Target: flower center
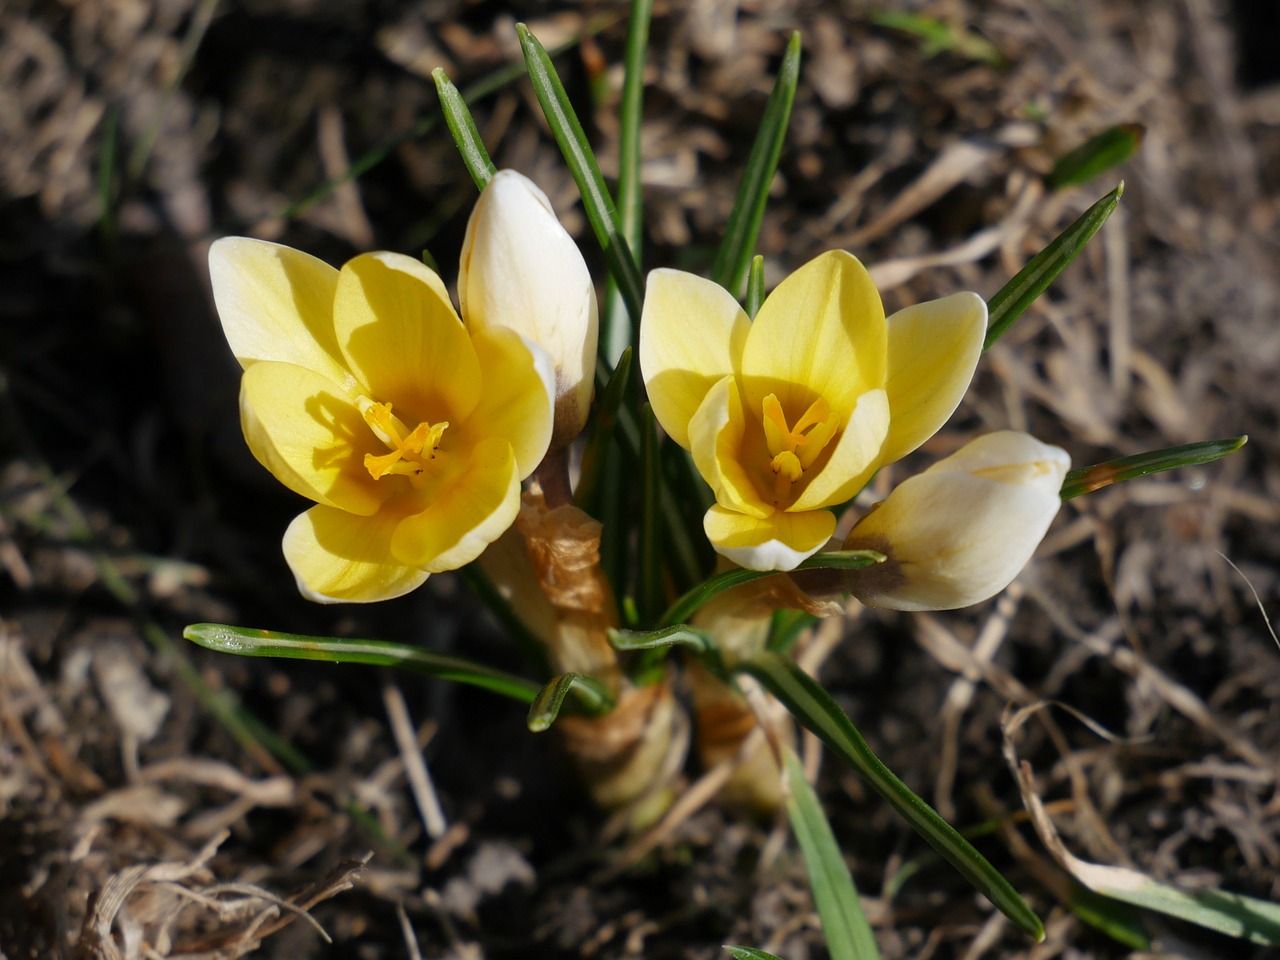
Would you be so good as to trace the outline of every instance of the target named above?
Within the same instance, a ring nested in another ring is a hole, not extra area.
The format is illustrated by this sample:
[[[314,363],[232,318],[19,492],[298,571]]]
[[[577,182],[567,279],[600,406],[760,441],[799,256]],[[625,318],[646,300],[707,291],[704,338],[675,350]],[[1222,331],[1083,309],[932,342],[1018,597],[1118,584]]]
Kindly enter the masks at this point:
[[[774,503],[782,502],[790,496],[792,485],[802,479],[804,473],[813,463],[834,435],[838,426],[839,414],[832,413],[828,403],[821,397],[817,398],[793,426],[788,425],[784,411],[775,394],[769,394],[763,401],[763,424],[767,450],[770,457],[769,468],[774,474]]]
[[[423,421],[410,430],[392,413],[392,405],[361,398],[360,408],[366,422],[372,431],[391,451],[384,455],[365,454],[364,465],[375,481],[389,474],[416,477],[421,475],[435,458],[448,422],[433,424]]]

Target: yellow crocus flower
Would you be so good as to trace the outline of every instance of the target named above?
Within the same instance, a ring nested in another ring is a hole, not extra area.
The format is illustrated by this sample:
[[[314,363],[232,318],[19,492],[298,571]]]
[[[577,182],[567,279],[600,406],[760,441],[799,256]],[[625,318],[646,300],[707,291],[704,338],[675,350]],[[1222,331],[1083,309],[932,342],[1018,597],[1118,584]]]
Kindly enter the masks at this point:
[[[506,328],[469,329],[459,318],[438,275],[412,257],[383,252],[359,255],[339,270],[292,248],[247,238],[225,238],[211,246],[210,267],[215,301],[228,342],[244,369],[240,399],[242,427],[252,453],[281,483],[317,504],[292,521],[283,540],[284,555],[304,595],[319,602],[368,602],[396,597],[417,588],[432,573],[458,568],[474,559],[512,524],[519,509],[520,481],[534,470],[547,450],[552,428],[554,372],[545,351]]]
[[[974,373],[986,327],[986,302],[971,292],[911,306],[886,319],[878,291],[861,262],[844,251],[829,251],[800,268],[769,294],[752,323],[730,292],[705,279],[676,270],[655,270],[649,275],[640,331],[640,363],[653,412],[668,435],[690,452],[717,500],[704,517],[704,530],[718,553],[740,565],[754,570],[789,570],[824,546],[834,531],[837,519],[830,509],[852,498],[879,467],[905,456],[936,432],[956,408]]]

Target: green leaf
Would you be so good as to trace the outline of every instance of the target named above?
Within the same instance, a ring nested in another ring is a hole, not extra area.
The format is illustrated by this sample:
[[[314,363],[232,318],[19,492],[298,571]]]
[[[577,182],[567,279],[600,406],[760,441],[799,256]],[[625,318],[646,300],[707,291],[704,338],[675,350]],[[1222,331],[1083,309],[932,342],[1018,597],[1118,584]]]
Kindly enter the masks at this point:
[[[533,701],[527,719],[528,728],[534,732],[544,732],[555,722],[568,696],[572,694],[579,709],[589,715],[603,715],[614,708],[614,700],[608,689],[599,681],[581,673],[566,673],[556,677],[540,690]]]
[[[1044,929],[1040,920],[1009,883],[976,849],[921,798],[912,791],[876,757],[850,719],[823,688],[790,659],[764,650],[734,665],[735,672],[746,672],[761,682],[808,729],[861,773],[872,787],[928,842],[1018,927],[1039,941],[1044,939]]]
[[[575,492],[575,502],[582,509],[599,517],[595,510],[599,508],[598,499],[602,492],[600,483],[605,463],[610,459],[620,408],[626,394],[633,357],[632,347],[628,346],[623,351],[597,402],[591,421],[590,432],[584,446],[579,479]]]
[[[679,598],[666,612],[659,621],[660,628],[686,622],[699,608],[715,596],[727,589],[762,578],[777,575],[785,571],[755,571],[742,568],[734,568],[704,581]],[[885,561],[885,555],[869,550],[831,551],[815,554],[799,564],[795,570],[830,569],[854,570]]]
[[[738,297],[754,250],[764,212],[770,186],[777,168],[788,125],[799,76],[801,53],[801,34],[795,30],[789,39],[774,87],[768,101],[712,269],[712,280]]]
[[[617,189],[617,204],[622,231],[639,267],[643,240],[640,133],[643,114],[644,70],[653,0],[636,0],[632,4],[625,56],[624,80],[619,111],[619,173]],[[600,352],[610,364],[616,363],[627,345],[635,346],[639,317],[629,317],[616,283],[610,278],[606,292],[605,308],[600,333]]]
[[[801,633],[818,621],[818,617],[800,610],[780,609],[773,612],[766,648],[781,654],[788,653]]]
[[[755,948],[728,945],[724,945],[724,949],[730,953],[736,960],[782,960],[777,956]]]
[[[98,231],[104,247],[110,252],[114,249],[117,233],[117,171],[120,134],[120,106],[112,105],[104,116],[101,146],[99,151],[96,175],[96,187],[99,209]]]
[[[545,643],[534,633],[515,611],[511,604],[494,583],[478,561],[473,561],[456,572],[500,624],[506,635],[520,650],[525,659],[533,666],[539,678],[545,679],[552,674]]]
[[[612,198],[605,184],[596,159],[547,52],[523,23],[517,23],[517,29],[529,76],[545,117],[579,190],[587,216],[602,249],[608,266],[630,315],[636,318],[640,316],[643,292],[638,266],[633,257]]]
[[[394,667],[475,686],[531,704],[539,694],[539,686],[532,681],[459,658],[430,652],[414,646],[389,641],[300,635],[212,623],[201,623],[187,626],[183,634],[185,638],[208,649],[245,656],[278,658],[340,663],[348,662]]]
[[[879,960],[880,954],[875,936],[866,917],[850,872],[816,793],[805,777],[803,767],[793,750],[784,747],[785,774],[790,793],[786,807],[790,822],[802,850],[816,907],[831,960]]]
[[[637,608],[642,622],[652,622],[662,608],[663,596],[663,557],[661,535],[662,530],[660,499],[663,483],[660,467],[657,425],[650,404],[645,404],[642,409],[641,424],[641,470],[640,479],[641,501],[638,559]]]
[[[1080,919],[1133,950],[1149,950],[1152,944],[1152,940],[1143,923],[1143,912],[1132,906],[1095,893],[1073,878],[1070,882],[1068,906]]]
[[[749,273],[746,299],[744,309],[750,319],[754,319],[764,299],[764,256],[757,255],[752,259]]]
[[[611,628],[607,633],[609,643],[618,651],[646,651],[681,646],[693,652],[715,676],[727,681],[729,677],[719,647],[709,632],[685,624],[651,631],[639,631]]]
[[[1057,190],[1066,186],[1084,183],[1131,158],[1140,148],[1146,129],[1142,124],[1131,123],[1114,126],[1096,135],[1058,159],[1045,180],[1048,190]]]
[[[1247,434],[1238,437],[1201,442],[1161,449],[1072,470],[1066,476],[1060,495],[1064,501],[1097,490],[1113,484],[1176,468],[1213,462],[1239,450],[1248,440]]]
[[[425,136],[435,130],[440,117],[433,113],[420,119],[407,129],[361,155],[344,172],[325,180],[311,192],[292,202],[279,214],[279,218],[287,221],[295,218],[329,197],[337,187],[361,176],[394,154],[402,144]],[[464,102],[475,103],[526,74],[523,64],[512,63],[499,68],[465,88],[460,94]],[[589,21],[583,32],[584,36],[594,34],[611,22],[607,18]],[[575,36],[553,50],[552,55],[557,56],[581,43],[581,37]]]
[[[992,346],[1075,258],[1116,209],[1124,188],[1122,181],[1113,191],[1100,199],[1039,253],[996,294],[988,302],[989,318],[987,332],[983,347],[984,354]]]
[[[958,29],[936,18],[904,10],[884,10],[873,14],[872,21],[877,25],[899,30],[916,36],[920,41],[920,52],[923,57],[929,58],[944,52],[953,52],[966,58],[1000,68],[1007,65],[1007,60],[994,45],[980,35],[970,30]]]
[[[463,97],[442,68],[438,67],[431,73],[435,82],[446,123],[477,188],[482,191],[496,172],[496,168],[489,155],[470,111]]]

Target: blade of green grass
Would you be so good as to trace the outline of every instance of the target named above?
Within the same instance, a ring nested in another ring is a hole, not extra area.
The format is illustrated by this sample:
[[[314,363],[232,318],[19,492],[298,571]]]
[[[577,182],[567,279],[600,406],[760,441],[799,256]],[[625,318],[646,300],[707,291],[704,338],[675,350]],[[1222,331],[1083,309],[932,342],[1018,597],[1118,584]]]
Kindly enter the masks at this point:
[[[601,715],[609,712],[614,707],[614,699],[603,684],[587,675],[576,673],[567,673],[556,677],[541,689],[533,701],[527,719],[528,728],[533,732],[544,732],[556,721],[567,698],[572,694],[578,707],[588,715]]]
[[[186,639],[208,649],[245,656],[281,658],[339,663],[348,662],[399,668],[475,686],[531,704],[539,693],[539,685],[530,680],[459,658],[434,653],[411,645],[379,640],[310,636],[210,623],[200,623],[187,626],[183,634]]]
[[[682,596],[670,607],[658,622],[659,628],[685,623],[694,612],[713,597],[727,589],[762,578],[777,575],[785,571],[756,571],[743,568],[735,568],[705,580]],[[849,570],[860,569],[885,560],[884,555],[870,550],[830,551],[814,555],[799,564],[795,570],[828,569],[840,569]]]
[[[575,492],[575,502],[580,508],[599,518],[600,500],[603,493],[601,483],[604,467],[614,443],[619,411],[626,394],[632,364],[633,350],[627,345],[618,359],[617,365],[600,395],[591,418],[591,429],[584,446],[579,479]]]
[[[287,221],[295,218],[329,197],[337,187],[359,177],[384,161],[406,142],[420,138],[435,130],[440,121],[440,116],[433,113],[419,120],[406,130],[361,155],[341,174],[327,179],[309,193],[291,203],[280,212],[279,219]],[[462,100],[467,103],[475,103],[525,75],[526,71],[523,63],[512,63],[498,69],[460,91]],[[578,45],[582,37],[576,36],[551,51],[551,56],[558,56]],[[582,36],[592,35],[610,24],[613,20],[601,20],[587,24]]]
[[[1089,493],[1113,484],[1176,468],[1213,462],[1239,450],[1248,440],[1247,434],[1239,437],[1210,441],[1205,441],[1151,451],[1073,470],[1067,474],[1060,495],[1065,500]]]
[[[211,23],[219,0],[202,0],[193,13],[176,58],[177,68],[164,90],[154,113],[130,154],[126,168],[129,181],[136,182],[141,175],[163,128],[164,120],[173,97],[188,72]]]
[[[579,189],[587,216],[604,254],[610,273],[616,282],[629,314],[637,319],[640,315],[643,293],[639,269],[633,257],[613,200],[606,186],[598,164],[547,51],[523,23],[517,23],[517,30],[530,79],[548,124]]]
[[[102,144],[99,153],[96,176],[96,187],[99,203],[98,231],[104,247],[109,251],[114,249],[117,231],[116,206],[116,183],[119,146],[120,122],[120,108],[114,105],[108,109],[103,122]]]
[[[622,233],[630,247],[636,263],[640,268],[643,236],[640,135],[643,112],[644,72],[653,0],[636,0],[632,4],[627,36],[624,80],[619,111],[619,174],[617,188],[617,204]],[[610,365],[616,364],[624,348],[637,345],[638,316],[628,316],[617,283],[610,277],[606,291],[605,309],[600,334],[600,353]]]
[[[764,260],[763,256],[758,255],[752,258],[748,277],[747,292],[744,307],[745,311],[750,319],[754,319],[764,299]]]
[[[660,473],[659,444],[656,421],[649,404],[644,404],[641,416],[641,502],[636,599],[638,612],[643,623],[653,622],[663,608],[663,568],[662,533],[660,497],[664,481]]]
[[[780,960],[782,959],[770,953],[754,948],[738,946],[724,945],[724,949],[730,953],[734,960]]]
[[[761,224],[769,191],[782,150],[799,76],[801,57],[801,34],[795,30],[789,39],[774,87],[766,106],[722,240],[713,263],[712,279],[736,297],[740,296]]]
[[[799,610],[779,609],[772,615],[770,629],[765,648],[781,654],[789,653],[800,633],[817,622],[819,618],[811,614]]]
[[[823,688],[790,659],[769,651],[762,651],[735,664],[734,672],[745,672],[756,678],[807,728],[863,775],[867,781],[911,826],[1020,929],[1040,941],[1045,937],[1042,922],[1009,883],[972,845],[877,758],[850,719]]]
[[[784,747],[783,756],[789,793],[786,808],[790,822],[801,848],[809,877],[811,889],[830,956],[834,960],[879,960],[881,955],[874,934],[866,917],[850,872],[814,789],[807,781],[802,765],[793,750]]]
[[[678,646],[685,648],[699,658],[716,677],[729,682],[729,677],[719,648],[711,634],[698,628],[681,625],[652,631],[637,631],[613,628],[608,630],[608,642],[617,650],[626,652],[658,650]]]
[[[1114,190],[1099,200],[1040,252],[998,292],[988,301],[989,319],[983,354],[991,347],[1076,257],[1087,243],[1113,213],[1123,193],[1124,185],[1122,181]]]
[[[1146,129],[1142,124],[1131,123],[1114,126],[1096,135],[1058,159],[1045,180],[1048,190],[1057,190],[1070,185],[1082,184],[1123,163],[1136,154],[1141,145]]]
[[[482,191],[496,172],[496,168],[491,159],[465,100],[442,68],[437,67],[432,73],[445,121],[466,166],[477,188]]]

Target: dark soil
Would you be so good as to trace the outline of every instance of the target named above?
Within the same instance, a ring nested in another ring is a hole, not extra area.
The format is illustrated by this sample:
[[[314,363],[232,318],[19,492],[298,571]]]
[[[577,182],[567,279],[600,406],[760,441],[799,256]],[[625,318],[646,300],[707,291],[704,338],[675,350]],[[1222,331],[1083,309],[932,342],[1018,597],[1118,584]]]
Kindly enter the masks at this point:
[[[614,3],[315,0],[8,0],[0,17],[0,566],[0,958],[174,956],[311,958],[722,957],[721,943],[756,945],[791,960],[826,956],[800,860],[783,827],[703,808],[632,869],[608,871],[627,841],[610,839],[546,738],[527,733],[520,708],[482,693],[363,669],[229,658],[186,645],[181,627],[201,620],[418,642],[519,671],[519,656],[458,579],[437,576],[413,596],[373,607],[316,607],[298,598],[278,541],[300,504],[252,461],[238,432],[237,375],[209,301],[204,256],[213,237],[241,233],[285,242],[337,263],[363,249],[430,250],[450,283],[474,189],[440,120],[430,69],[442,64],[462,89],[518,58],[514,21],[526,20],[549,48],[591,31],[557,61],[609,175],[614,169],[626,6]],[[645,92],[645,263],[707,270],[790,29],[803,31],[807,59],[761,240],[770,285],[820,250],[845,246],[874,267],[889,309],[966,288],[988,296],[1075,216],[1124,177],[1120,211],[1057,284],[988,357],[951,427],[906,464],[919,467],[987,429],[1027,429],[1086,464],[1168,445],[1248,433],[1251,442],[1228,461],[1133,482],[1070,502],[1032,566],[1003,600],[944,616],[851,615],[821,677],[887,763],[956,824],[1001,823],[978,843],[1045,918],[1049,939],[1034,946],[1003,921],[851,774],[828,761],[819,784],[887,957],[1122,957],[1131,950],[1081,921],[1064,903],[1065,876],[1020,815],[1024,804],[1000,749],[1004,706],[1054,701],[1012,736],[1072,853],[1179,883],[1280,899],[1280,654],[1264,619],[1280,598],[1279,235],[1280,131],[1275,5],[1264,0],[1043,4],[1030,0],[933,0],[909,6],[952,26],[947,50],[878,23],[871,2],[658,2]],[[473,106],[497,165],[520,169],[544,187],[602,278],[603,263],[527,83],[513,81]],[[1139,156],[1085,186],[1047,193],[1042,182],[1054,159],[1109,125],[1145,124]],[[427,839],[387,717],[394,688],[407,700],[449,829]],[[1247,957],[1265,952],[1148,915],[1161,955]],[[218,719],[212,701],[243,708],[252,726],[239,730]],[[329,939],[271,897],[307,909]]]

